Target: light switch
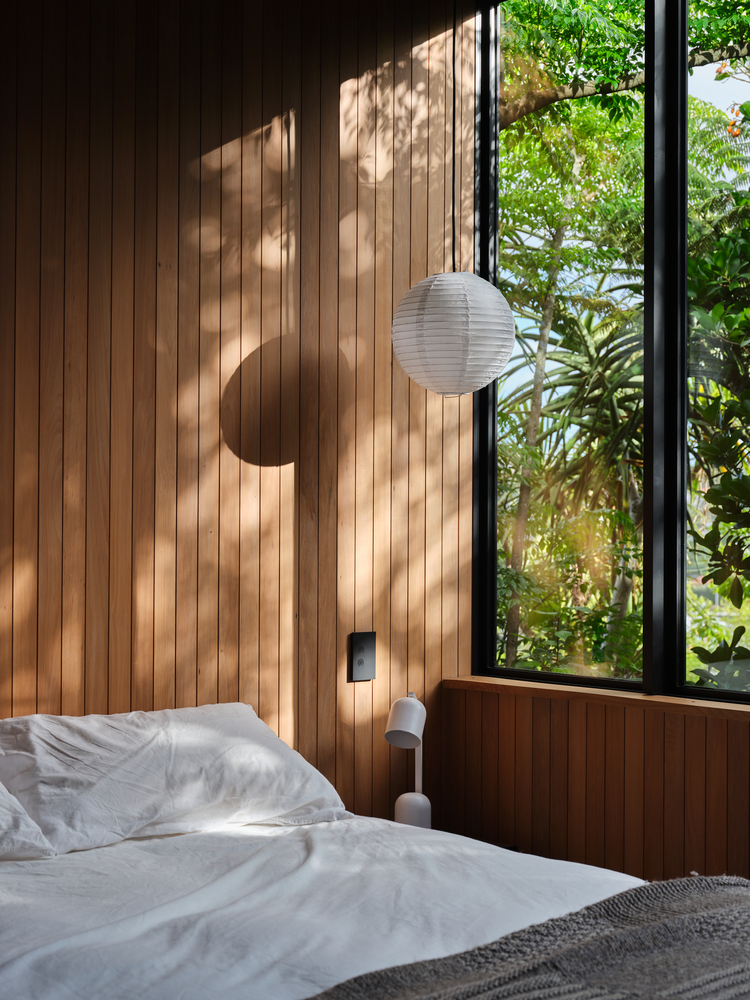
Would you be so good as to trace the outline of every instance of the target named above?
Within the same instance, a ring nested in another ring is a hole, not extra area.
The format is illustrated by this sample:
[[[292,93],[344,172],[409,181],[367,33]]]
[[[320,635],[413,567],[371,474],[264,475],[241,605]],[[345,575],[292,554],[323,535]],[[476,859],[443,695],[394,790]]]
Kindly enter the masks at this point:
[[[376,632],[355,632],[350,634],[349,679],[354,682],[376,679]]]

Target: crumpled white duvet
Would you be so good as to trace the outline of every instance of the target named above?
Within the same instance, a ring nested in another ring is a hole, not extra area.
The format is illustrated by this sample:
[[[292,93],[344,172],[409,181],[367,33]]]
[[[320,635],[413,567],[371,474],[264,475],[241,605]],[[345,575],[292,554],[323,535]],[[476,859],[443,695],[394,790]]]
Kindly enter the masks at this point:
[[[525,926],[572,911],[640,883],[639,879],[605,870],[505,851],[473,840],[369,818],[354,818],[294,828],[251,826],[177,836],[127,840],[114,845],[38,861],[0,861],[0,997],[41,1000],[301,1000],[352,976],[388,966],[450,954],[487,942]]]

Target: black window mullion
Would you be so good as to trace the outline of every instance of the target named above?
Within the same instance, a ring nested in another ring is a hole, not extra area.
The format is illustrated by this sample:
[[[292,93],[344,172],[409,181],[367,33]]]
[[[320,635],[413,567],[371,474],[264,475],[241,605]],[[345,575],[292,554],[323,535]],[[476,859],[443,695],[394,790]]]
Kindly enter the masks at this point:
[[[646,12],[646,60],[645,239],[645,361],[644,634],[643,691],[653,694],[673,694],[684,681],[686,490],[687,375],[686,362],[687,295],[687,0],[648,0]]]
[[[497,446],[496,438],[497,381],[473,394],[473,544],[472,577],[472,660],[474,673],[486,672],[495,665],[497,580],[497,534],[496,530]],[[475,216],[475,272],[483,278],[497,284],[497,133],[496,50],[497,43],[496,6],[483,0],[479,8],[481,22],[477,37],[476,63],[480,70],[476,75]]]

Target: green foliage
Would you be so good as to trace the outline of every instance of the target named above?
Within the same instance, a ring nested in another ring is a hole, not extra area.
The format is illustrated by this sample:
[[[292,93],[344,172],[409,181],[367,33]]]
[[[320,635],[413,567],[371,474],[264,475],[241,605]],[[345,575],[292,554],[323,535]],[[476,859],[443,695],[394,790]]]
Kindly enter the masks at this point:
[[[563,124],[542,116],[520,120],[501,134],[502,153],[499,170],[500,201],[498,220],[500,269],[504,294],[520,316],[537,319],[542,310],[553,259],[565,279],[558,287],[554,329],[561,329],[577,306],[594,305],[600,314],[615,311],[632,291],[628,282],[642,283],[637,263],[624,261],[621,247],[610,238],[617,219],[632,218],[632,242],[642,244],[643,194],[642,148],[643,144],[642,113],[635,124],[612,123],[606,114],[588,101],[574,102]],[[554,246],[555,233],[564,225],[566,238],[559,250]],[[633,152],[640,149],[640,166]],[[600,280],[605,272],[608,278],[606,286]]]
[[[633,75],[644,68],[644,6],[631,0],[507,0],[502,6],[505,17],[504,51],[506,88],[512,94],[525,92],[532,87],[556,86],[562,84],[582,85],[587,82],[606,83],[615,88],[623,76]],[[591,103],[615,121],[632,119],[637,112],[634,96],[630,93],[597,96]],[[548,112],[565,120],[570,109],[565,103]]]
[[[689,43],[691,49],[709,50],[730,45],[741,45],[750,39],[750,3],[746,0],[689,0]]]
[[[750,650],[738,644],[746,630],[744,626],[738,626],[734,631],[730,644],[723,638],[713,652],[698,646],[691,649],[705,666],[704,668],[694,667],[693,672],[699,679],[695,686],[705,686],[728,690],[750,691]]]
[[[577,98],[587,83],[601,86],[599,95],[552,103],[509,124],[500,134],[499,279],[519,321],[518,351],[501,392],[498,462],[498,663],[503,663],[508,612],[517,603],[522,611],[516,665],[546,671],[634,677],[640,670],[642,636],[643,366],[643,96],[638,88],[607,94],[607,87],[628,86],[644,64],[644,5],[625,0],[510,0],[502,6],[501,102],[519,101],[528,92],[571,87]],[[703,686],[750,689],[750,653],[738,644],[745,627],[735,623],[750,584],[750,100],[733,107],[730,115],[692,97],[689,101],[689,369],[691,393],[688,432],[692,566],[707,596],[689,590],[692,678]],[[692,52],[744,45],[750,38],[750,1],[692,0],[689,43]],[[514,521],[522,486],[531,493],[521,570],[510,568]],[[523,374],[546,339],[550,307],[549,345],[539,355],[543,380],[540,424],[529,445],[524,432],[540,377]],[[750,67],[728,57],[717,75],[750,81]]]
[[[713,243],[706,247],[702,233],[703,253],[692,253],[688,265],[689,299],[691,304],[690,371],[693,387],[689,426],[693,493],[700,494],[707,509],[704,518],[708,529],[692,526],[689,532],[695,546],[706,558],[708,570],[702,581],[713,583],[736,607],[741,609],[750,580],[750,476],[747,471],[750,454],[750,363],[747,348],[750,343],[750,220],[746,212],[750,204],[747,194],[734,191],[726,214],[732,213],[734,225],[729,229],[722,217],[713,221]]]

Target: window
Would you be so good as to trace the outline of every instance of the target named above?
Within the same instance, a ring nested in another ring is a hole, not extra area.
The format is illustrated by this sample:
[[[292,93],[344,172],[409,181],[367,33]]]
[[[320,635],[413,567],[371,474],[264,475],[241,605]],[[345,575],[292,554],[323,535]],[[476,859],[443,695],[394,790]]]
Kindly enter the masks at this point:
[[[648,2],[615,0],[554,4],[510,0],[483,16],[483,78],[497,86],[480,97],[480,117],[500,135],[489,156],[479,137],[479,263],[496,279],[514,308],[519,334],[516,354],[500,384],[475,396],[475,506],[474,643],[476,672],[719,697],[750,692],[750,650],[743,645],[743,609],[750,605],[750,317],[750,65],[748,5],[715,0]]]

